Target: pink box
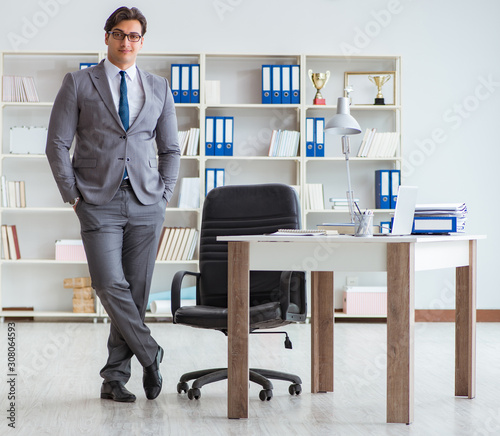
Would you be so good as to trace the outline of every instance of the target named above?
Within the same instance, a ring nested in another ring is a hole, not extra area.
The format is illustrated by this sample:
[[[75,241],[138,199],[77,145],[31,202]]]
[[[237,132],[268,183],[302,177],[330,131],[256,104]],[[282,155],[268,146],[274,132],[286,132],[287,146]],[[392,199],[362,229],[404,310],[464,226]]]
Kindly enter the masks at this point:
[[[343,312],[347,314],[356,315],[387,315],[387,291],[386,287],[346,287],[343,296]]]
[[[85,261],[87,260],[82,241],[80,240],[58,240],[55,244],[55,259],[59,261]]]

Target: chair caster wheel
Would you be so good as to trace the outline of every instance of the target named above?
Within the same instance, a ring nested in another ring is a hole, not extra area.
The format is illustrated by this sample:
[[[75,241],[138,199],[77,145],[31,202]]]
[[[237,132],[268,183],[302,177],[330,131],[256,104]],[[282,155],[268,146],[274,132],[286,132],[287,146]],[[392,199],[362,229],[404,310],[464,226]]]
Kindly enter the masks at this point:
[[[179,382],[177,385],[177,391],[179,394],[183,393],[187,393],[189,389],[189,387],[188,383],[184,382]]]
[[[197,400],[201,397],[201,393],[200,389],[196,388],[192,388],[187,391],[188,398],[191,400],[195,399]]]
[[[289,387],[289,391],[290,395],[300,395],[302,391],[302,388],[300,384],[291,384]]]
[[[259,397],[261,401],[270,401],[273,396],[273,394],[272,390],[268,389],[264,389],[266,390],[261,390],[259,394]]]

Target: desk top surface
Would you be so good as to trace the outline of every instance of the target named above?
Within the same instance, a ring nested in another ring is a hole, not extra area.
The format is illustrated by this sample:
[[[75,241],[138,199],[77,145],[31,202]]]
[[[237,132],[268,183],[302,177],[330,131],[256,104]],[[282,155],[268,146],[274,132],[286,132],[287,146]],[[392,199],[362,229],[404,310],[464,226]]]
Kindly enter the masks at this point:
[[[410,235],[406,236],[378,235],[370,237],[357,237],[350,235],[320,235],[308,236],[286,235],[244,235],[222,236],[217,237],[217,240],[229,242],[288,242],[309,243],[313,242],[328,243],[418,243],[441,242],[464,241],[486,239],[485,235],[454,234],[450,235]]]

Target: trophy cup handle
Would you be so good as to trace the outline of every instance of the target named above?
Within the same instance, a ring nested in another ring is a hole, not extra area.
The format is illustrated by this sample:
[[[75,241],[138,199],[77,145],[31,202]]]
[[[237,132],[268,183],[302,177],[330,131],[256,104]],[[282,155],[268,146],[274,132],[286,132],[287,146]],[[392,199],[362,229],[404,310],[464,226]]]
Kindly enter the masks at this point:
[[[326,71],[326,78],[325,82],[323,86],[327,86],[326,85],[330,77],[330,71],[328,71],[330,70]]]
[[[310,80],[314,87],[315,87],[315,85],[312,76],[313,78],[313,71],[314,70],[310,69],[308,71],[308,76]]]

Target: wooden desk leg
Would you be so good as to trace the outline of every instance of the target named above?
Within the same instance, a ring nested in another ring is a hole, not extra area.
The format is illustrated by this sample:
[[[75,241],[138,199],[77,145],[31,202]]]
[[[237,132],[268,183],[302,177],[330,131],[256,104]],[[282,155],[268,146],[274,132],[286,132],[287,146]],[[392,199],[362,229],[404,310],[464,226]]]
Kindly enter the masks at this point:
[[[409,423],[413,422],[414,376],[414,294],[415,272],[415,248],[413,243],[387,243],[387,250],[387,336],[387,423]]]
[[[311,312],[312,316],[311,323],[311,393],[326,392],[333,392],[334,388],[334,293],[333,272],[311,272]]]
[[[469,241],[469,266],[456,268],[456,309],[455,313],[456,317],[455,334],[455,395],[471,398],[475,398],[476,382],[476,371],[475,367],[476,363],[476,269],[477,241]]]
[[[228,369],[228,418],[248,418],[249,370],[248,350],[249,338],[249,242],[228,242]]]

